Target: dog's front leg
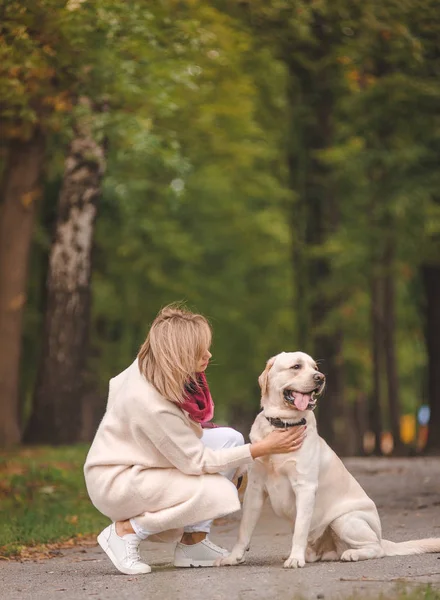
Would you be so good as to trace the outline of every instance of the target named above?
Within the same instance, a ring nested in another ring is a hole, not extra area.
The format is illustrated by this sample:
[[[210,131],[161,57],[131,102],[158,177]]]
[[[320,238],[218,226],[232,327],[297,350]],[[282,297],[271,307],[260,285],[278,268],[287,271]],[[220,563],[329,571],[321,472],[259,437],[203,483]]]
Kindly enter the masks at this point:
[[[309,483],[293,486],[296,498],[296,517],[295,521],[291,552],[284,564],[284,568],[296,568],[305,566],[305,554],[307,546],[308,536],[314,508],[316,490],[316,486]]]
[[[217,559],[216,566],[228,566],[240,564],[244,562],[244,555],[249,546],[250,541],[254,530],[260,516],[266,495],[265,488],[260,476],[256,475],[253,468],[248,475],[248,482],[243,502],[242,517],[240,524],[238,539],[232,550],[230,555],[221,559]]]

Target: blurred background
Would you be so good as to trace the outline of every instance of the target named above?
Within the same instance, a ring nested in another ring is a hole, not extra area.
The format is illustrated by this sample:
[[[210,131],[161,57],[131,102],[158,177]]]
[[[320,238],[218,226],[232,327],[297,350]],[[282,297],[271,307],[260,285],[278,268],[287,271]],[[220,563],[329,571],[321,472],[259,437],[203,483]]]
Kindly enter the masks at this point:
[[[257,379],[269,357],[283,350],[302,350],[314,355],[328,379],[317,413],[321,436],[340,454],[440,452],[440,14],[437,0],[204,1],[200,0],[0,0],[1,203],[0,207],[0,446],[74,444],[91,440],[105,408],[108,380],[132,362],[155,314],[166,303],[182,300],[208,317],[214,328],[213,361],[207,373],[216,405],[216,420],[247,432],[260,404]]]

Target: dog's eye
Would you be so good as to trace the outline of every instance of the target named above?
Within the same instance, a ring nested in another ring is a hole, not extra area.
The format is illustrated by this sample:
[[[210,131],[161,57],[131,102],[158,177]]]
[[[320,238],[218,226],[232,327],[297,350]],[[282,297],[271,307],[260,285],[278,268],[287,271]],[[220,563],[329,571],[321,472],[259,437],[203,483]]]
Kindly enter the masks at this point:
[[[290,368],[293,368],[291,369],[297,370],[301,368],[301,365],[300,364],[296,364]]]

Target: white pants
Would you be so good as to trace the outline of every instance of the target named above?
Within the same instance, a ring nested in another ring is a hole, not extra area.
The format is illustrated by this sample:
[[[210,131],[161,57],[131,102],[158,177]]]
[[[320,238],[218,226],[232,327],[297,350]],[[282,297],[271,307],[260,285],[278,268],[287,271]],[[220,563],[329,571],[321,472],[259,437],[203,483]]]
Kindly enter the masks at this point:
[[[214,450],[236,447],[244,444],[244,437],[240,432],[228,427],[219,427],[210,429],[204,429],[201,440],[204,445]],[[211,528],[212,520],[207,520],[184,528],[184,532],[204,532],[209,533]],[[133,517],[130,521],[133,528],[137,535],[143,539],[158,532],[147,531],[140,527]],[[236,470],[235,468],[226,472],[220,473],[232,481]]]
[[[213,450],[236,447],[244,444],[244,437],[240,432],[228,427],[217,427],[219,428],[203,429],[202,443]],[[212,525],[212,520],[206,520],[184,528],[184,532],[204,532],[209,533]],[[220,473],[232,481],[236,470],[235,468],[226,472]]]

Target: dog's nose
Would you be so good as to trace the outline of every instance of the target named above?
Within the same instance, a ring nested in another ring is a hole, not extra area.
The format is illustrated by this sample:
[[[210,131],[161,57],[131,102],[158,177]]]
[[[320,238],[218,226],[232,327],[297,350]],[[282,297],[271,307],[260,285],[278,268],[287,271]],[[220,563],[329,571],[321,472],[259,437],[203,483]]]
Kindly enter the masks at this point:
[[[319,383],[322,383],[325,379],[325,377],[323,373],[317,372],[314,376],[314,380]]]

